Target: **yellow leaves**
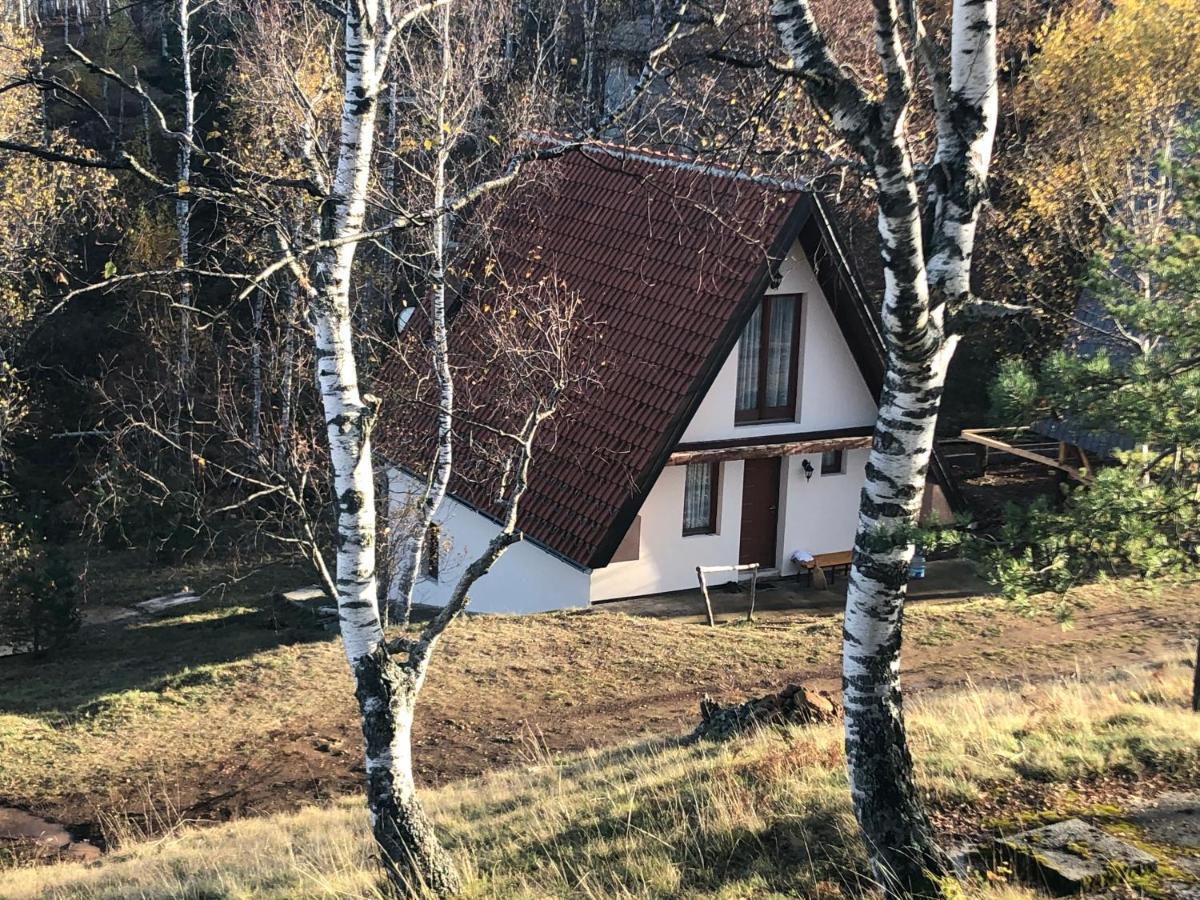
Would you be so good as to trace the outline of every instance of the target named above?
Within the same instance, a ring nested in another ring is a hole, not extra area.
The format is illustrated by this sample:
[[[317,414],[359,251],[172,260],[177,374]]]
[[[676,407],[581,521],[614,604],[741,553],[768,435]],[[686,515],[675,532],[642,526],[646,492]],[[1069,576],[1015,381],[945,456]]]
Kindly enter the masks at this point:
[[[500,146],[500,142],[496,135],[492,134],[488,134],[487,139],[496,146]]]
[[[422,141],[423,148],[427,151],[432,150],[433,146],[433,141],[427,138]]]
[[[449,123],[443,122],[441,125],[441,131],[447,135],[451,133],[451,129]]]
[[[577,57],[571,57],[569,60],[569,66],[576,66],[580,63]]]
[[[176,189],[178,194],[185,195],[190,194],[190,186],[187,182],[181,181],[177,185]]]
[[[1106,11],[1099,5],[1072,5],[1066,13],[1046,23],[1037,36],[1040,47],[1017,93],[1022,115],[1034,124],[1024,164],[1014,175],[1027,190],[1029,212],[1052,225],[1073,215],[1076,209],[1098,203],[1109,204],[1146,171],[1161,148],[1163,137],[1178,110],[1200,95],[1200,21],[1195,0],[1112,0]]]
[[[0,286],[0,314],[7,327],[20,325],[37,312],[40,301],[46,298],[25,285],[25,278],[40,275],[53,284],[68,285],[67,277],[54,260],[63,258],[61,241],[75,234],[85,233],[107,206],[115,206],[120,198],[102,198],[117,182],[110,172],[65,166],[27,156],[0,165],[0,268],[8,275]],[[80,145],[64,130],[52,130],[48,136],[42,133],[41,100],[37,88],[16,87],[0,92],[0,135],[11,141],[40,145],[48,138],[49,147],[59,152],[96,158],[98,154]],[[41,49],[33,35],[6,21],[0,23],[0,73],[25,72],[28,64],[41,58]],[[18,292],[12,289],[18,284],[24,285]]]

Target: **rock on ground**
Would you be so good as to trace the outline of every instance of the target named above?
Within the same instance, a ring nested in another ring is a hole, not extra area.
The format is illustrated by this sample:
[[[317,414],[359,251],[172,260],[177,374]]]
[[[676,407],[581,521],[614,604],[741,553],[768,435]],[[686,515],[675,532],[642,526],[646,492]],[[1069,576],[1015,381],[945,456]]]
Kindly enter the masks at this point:
[[[184,591],[175,594],[154,598],[134,604],[135,608],[144,613],[157,616],[169,614],[178,608],[200,602],[200,597],[191,591]]]
[[[100,849],[86,841],[75,841],[65,827],[60,824],[41,818],[19,809],[0,807],[0,846],[20,858],[30,857],[35,859],[49,857],[85,862],[92,861],[100,856]]]
[[[1127,815],[1127,821],[1145,830],[1150,837],[1157,841],[1184,848],[1200,849],[1200,793],[1169,792],[1160,795],[1151,802],[1136,809]]]
[[[997,849],[1011,860],[1017,873],[1026,880],[1037,883],[1058,894],[1067,894],[1098,890],[1129,873],[1149,871],[1157,868],[1157,861],[1152,855],[1078,819],[1070,819],[997,840]]]

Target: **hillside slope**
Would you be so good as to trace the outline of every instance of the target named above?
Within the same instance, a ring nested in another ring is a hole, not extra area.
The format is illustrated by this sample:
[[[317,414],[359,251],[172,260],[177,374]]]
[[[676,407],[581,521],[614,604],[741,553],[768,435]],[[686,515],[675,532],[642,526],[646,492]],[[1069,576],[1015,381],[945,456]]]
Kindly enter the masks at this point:
[[[696,898],[835,897],[869,888],[844,786],[839,728],[829,726],[763,734],[718,745],[684,746],[662,740],[580,755],[557,764],[548,760],[443,787],[427,795],[439,827],[469,874],[468,898]],[[1016,829],[1033,820],[1079,814],[1105,827],[1117,827],[1132,794],[1146,795],[1200,779],[1200,730],[1187,708],[1190,668],[1182,658],[1099,681],[965,690],[919,700],[911,711],[911,730],[922,783],[933,801],[938,826],[949,844]],[[160,841],[130,844],[91,868],[73,864],[0,873],[0,896],[9,898],[380,897],[364,815],[357,799],[347,798],[328,805],[203,829],[183,828]],[[994,897],[1009,894],[1002,870],[975,884],[971,892]],[[1174,851],[1144,842],[1166,864]],[[1142,882],[1139,889],[1156,892],[1156,883]]]
[[[152,835],[180,821],[213,821],[285,811],[361,790],[361,738],[343,653],[336,637],[264,602],[276,585],[295,586],[297,574],[288,572],[241,583],[221,601],[212,598],[187,615],[86,631],[75,648],[50,660],[0,659],[0,806],[14,806],[76,827],[76,834],[103,843],[111,830],[133,826]],[[703,693],[726,701],[773,690],[790,681],[837,690],[841,615],[800,610],[752,627],[732,623],[718,628],[595,612],[518,617],[470,617],[450,630],[417,711],[417,774],[427,786],[523,762],[532,753],[568,753],[691,730]],[[1073,629],[1064,631],[1050,614],[1028,617],[994,599],[915,605],[906,613],[905,680],[914,692],[1118,668],[1188,649],[1200,619],[1196,587],[1116,585],[1080,590]],[[148,585],[119,583],[102,600],[147,597]],[[208,574],[192,570],[173,577],[201,589]]]

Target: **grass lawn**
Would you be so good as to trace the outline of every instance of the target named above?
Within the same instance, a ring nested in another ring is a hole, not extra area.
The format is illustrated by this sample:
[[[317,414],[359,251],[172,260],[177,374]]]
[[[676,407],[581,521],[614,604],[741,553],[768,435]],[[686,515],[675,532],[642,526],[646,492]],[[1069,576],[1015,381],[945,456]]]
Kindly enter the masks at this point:
[[[769,732],[719,745],[682,746],[672,741],[648,741],[556,759],[548,758],[429,791],[427,798],[440,830],[469,876],[468,898],[700,898],[833,897],[859,894],[870,887],[844,784],[840,728],[828,726]],[[1200,774],[1200,728],[1188,707],[1191,673],[1183,656],[1131,673],[1107,673],[1092,680],[967,689],[922,695],[909,708],[910,729],[920,776],[947,841],[1013,831],[1034,820],[1077,814],[1111,827],[1125,794],[1173,784],[1194,785]],[[157,841],[128,843],[91,868],[75,864],[16,870],[0,875],[0,895],[9,898],[281,898],[382,897],[360,799],[345,798],[294,812],[201,829],[180,827]],[[969,886],[969,893],[996,899],[1026,896],[997,871]],[[1136,886],[1152,897],[1159,886],[1151,879]]]

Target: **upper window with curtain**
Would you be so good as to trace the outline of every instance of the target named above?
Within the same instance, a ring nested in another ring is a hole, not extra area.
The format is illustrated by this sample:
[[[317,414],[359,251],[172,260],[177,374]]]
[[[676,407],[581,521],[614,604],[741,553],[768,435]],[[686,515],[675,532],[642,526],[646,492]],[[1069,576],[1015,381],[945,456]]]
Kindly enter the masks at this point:
[[[739,343],[739,352],[735,415],[735,423],[783,421],[795,418],[799,368],[801,295],[795,294],[766,295],[746,325]]]

